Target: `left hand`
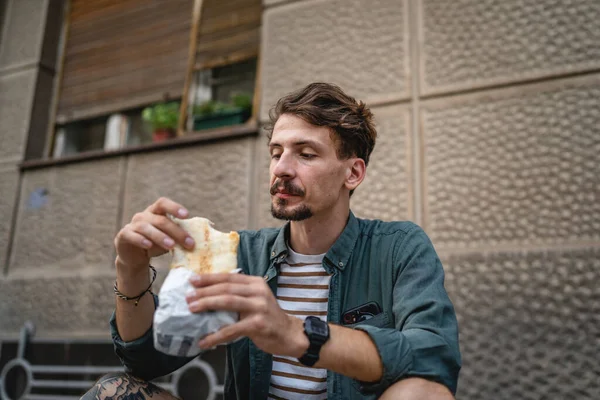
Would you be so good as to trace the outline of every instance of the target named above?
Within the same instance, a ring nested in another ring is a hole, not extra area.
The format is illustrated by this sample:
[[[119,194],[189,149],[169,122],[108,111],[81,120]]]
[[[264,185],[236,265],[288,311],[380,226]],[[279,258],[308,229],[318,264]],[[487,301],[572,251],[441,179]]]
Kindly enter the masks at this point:
[[[214,310],[218,310],[238,312],[240,316],[239,321],[203,338],[199,343],[200,348],[208,349],[218,345],[231,342],[241,337],[247,336],[262,350],[267,353],[295,357],[301,357],[309,346],[308,339],[304,333],[302,320],[285,313],[279,306],[272,292],[266,282],[261,277],[238,274],[205,274],[193,277],[189,280],[195,288],[195,292],[186,297],[191,312],[198,313]]]

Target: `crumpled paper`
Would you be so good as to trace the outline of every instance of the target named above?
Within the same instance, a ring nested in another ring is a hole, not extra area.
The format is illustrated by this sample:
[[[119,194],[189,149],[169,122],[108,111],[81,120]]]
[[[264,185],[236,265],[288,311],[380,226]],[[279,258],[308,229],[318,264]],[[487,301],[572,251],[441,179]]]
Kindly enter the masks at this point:
[[[201,350],[198,346],[198,342],[204,337],[238,321],[239,317],[238,313],[226,311],[212,311],[200,313],[190,313],[185,297],[187,292],[195,288],[189,281],[194,272],[184,268],[171,269],[159,292],[159,304],[154,314],[153,327],[154,345],[157,350],[169,355],[191,357],[200,354]],[[239,268],[231,273],[240,273]]]

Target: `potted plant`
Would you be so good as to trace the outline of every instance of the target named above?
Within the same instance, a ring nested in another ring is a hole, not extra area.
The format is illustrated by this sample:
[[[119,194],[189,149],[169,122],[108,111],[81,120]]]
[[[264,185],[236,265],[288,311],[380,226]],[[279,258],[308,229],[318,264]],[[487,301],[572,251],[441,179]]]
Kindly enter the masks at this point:
[[[161,103],[145,108],[142,113],[142,119],[151,126],[153,133],[153,142],[160,142],[175,137],[178,124],[179,112],[179,103],[175,102],[168,103]]]
[[[244,123],[251,116],[252,102],[252,96],[245,93],[233,94],[229,103],[226,103],[212,100],[204,102],[195,106],[193,111],[194,117],[194,130],[196,131],[213,128]]]

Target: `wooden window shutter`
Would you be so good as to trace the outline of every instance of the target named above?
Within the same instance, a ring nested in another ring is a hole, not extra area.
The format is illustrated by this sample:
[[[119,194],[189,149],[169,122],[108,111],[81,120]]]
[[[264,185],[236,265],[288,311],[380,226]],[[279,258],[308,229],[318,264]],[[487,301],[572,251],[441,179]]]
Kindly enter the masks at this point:
[[[198,32],[196,62],[194,69],[197,70],[213,68],[230,64],[258,56],[260,44],[260,32],[262,12],[262,0],[203,0],[201,16]]]
[[[183,92],[188,61],[190,33],[194,0],[70,0],[69,22],[64,51],[61,83],[58,100],[56,122],[60,123],[102,115],[159,101],[181,97]]]

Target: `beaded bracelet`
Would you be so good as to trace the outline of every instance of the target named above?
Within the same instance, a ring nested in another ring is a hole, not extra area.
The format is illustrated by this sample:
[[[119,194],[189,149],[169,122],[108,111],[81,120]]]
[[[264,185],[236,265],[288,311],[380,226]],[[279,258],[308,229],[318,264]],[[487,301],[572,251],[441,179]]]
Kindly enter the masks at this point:
[[[157,271],[156,270],[153,266],[149,265],[149,267],[153,272],[153,276],[151,281],[150,284],[147,289],[143,291],[140,295],[134,297],[130,297],[126,296],[119,291],[117,287],[117,283],[115,279],[114,288],[114,292],[116,296],[124,300],[130,301],[131,300],[135,300],[135,306],[137,306],[141,298],[148,292],[152,293],[151,289],[157,275]]]

